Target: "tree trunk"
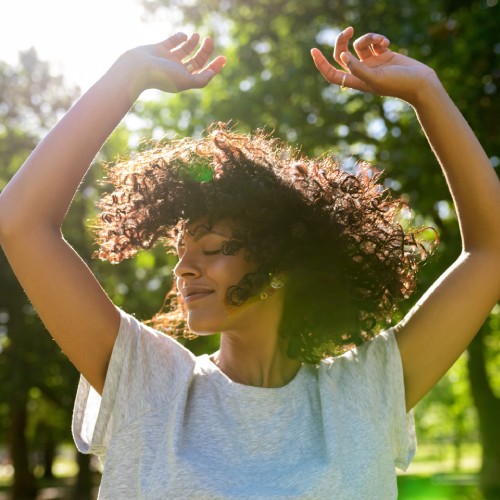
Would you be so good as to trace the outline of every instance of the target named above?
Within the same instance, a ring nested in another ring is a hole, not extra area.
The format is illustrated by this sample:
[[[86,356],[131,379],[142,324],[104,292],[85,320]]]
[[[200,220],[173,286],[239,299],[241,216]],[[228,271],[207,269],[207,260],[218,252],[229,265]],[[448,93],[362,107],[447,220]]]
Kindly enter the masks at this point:
[[[483,450],[483,460],[480,475],[480,484],[484,497],[489,500],[500,500],[500,399],[496,397],[492,390],[488,379],[484,354],[484,337],[488,330],[484,325],[469,347],[468,369],[472,395],[478,412],[479,425]]]
[[[12,405],[11,410],[10,447],[10,454],[14,469],[14,483],[11,492],[12,500],[31,499],[36,499],[37,493],[36,482],[29,465],[28,450],[25,433],[27,421],[26,400],[23,396],[22,398],[16,398]]]
[[[48,427],[45,430],[46,435],[45,436],[43,448],[43,459],[44,473],[43,477],[46,479],[51,479],[55,476],[53,476],[52,468],[56,452],[56,446],[53,437],[52,432]]]
[[[77,481],[75,485],[72,498],[76,500],[90,500],[93,498],[92,493],[92,473],[90,469],[90,455],[77,452],[76,457],[79,470],[77,477]]]

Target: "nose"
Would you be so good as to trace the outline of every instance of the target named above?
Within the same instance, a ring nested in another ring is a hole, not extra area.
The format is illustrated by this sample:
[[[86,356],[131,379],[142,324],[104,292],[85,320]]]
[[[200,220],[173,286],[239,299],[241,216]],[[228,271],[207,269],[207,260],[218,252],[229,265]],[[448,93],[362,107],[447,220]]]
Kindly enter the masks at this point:
[[[177,279],[182,278],[197,278],[200,274],[200,269],[197,260],[194,255],[194,252],[188,250],[187,246],[183,252],[174,268],[173,272]]]

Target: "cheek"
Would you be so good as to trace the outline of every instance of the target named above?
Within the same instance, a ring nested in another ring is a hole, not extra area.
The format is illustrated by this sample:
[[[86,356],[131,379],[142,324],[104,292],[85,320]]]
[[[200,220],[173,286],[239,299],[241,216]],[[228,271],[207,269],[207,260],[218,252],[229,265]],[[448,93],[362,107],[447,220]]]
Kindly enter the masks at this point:
[[[228,286],[226,287],[237,285],[245,275],[254,271],[256,266],[244,260],[242,256],[237,255],[235,256],[222,256],[211,268],[211,273],[222,283],[223,282]]]

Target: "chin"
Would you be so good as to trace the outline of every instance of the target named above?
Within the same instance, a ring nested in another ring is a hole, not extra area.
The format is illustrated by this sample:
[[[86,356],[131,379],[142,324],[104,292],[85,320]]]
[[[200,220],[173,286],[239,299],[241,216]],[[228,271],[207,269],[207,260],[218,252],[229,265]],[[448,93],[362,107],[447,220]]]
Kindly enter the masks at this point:
[[[220,333],[224,326],[221,322],[215,321],[205,318],[198,318],[193,315],[188,314],[187,324],[190,330],[195,334],[201,336],[207,336],[215,334]]]
[[[195,334],[201,336],[206,336],[216,334],[230,330],[245,329],[255,316],[255,311],[248,306],[226,307],[222,309],[218,308],[204,309],[188,309],[187,322],[189,329]]]

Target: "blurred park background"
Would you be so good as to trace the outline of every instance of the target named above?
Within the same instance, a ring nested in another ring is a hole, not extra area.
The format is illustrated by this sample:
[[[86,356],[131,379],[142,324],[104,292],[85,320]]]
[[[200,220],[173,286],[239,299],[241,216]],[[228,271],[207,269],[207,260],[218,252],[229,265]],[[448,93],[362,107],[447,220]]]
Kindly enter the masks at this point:
[[[330,151],[349,168],[358,159],[368,160],[384,171],[385,185],[407,200],[414,210],[417,223],[435,227],[441,241],[434,255],[420,272],[420,295],[459,254],[460,243],[455,213],[440,170],[408,104],[329,86],[318,74],[308,52],[315,45],[330,54],[337,33],[349,24],[359,33],[374,31],[388,35],[393,47],[432,66],[480,139],[498,172],[500,160],[500,8],[497,0],[377,0],[134,0],[137,11],[137,29],[152,35],[141,43],[160,41],[156,35],[161,19],[166,33],[196,29],[214,36],[218,53],[226,54],[229,63],[206,90],[165,97],[150,91],[134,107],[103,148],[79,190],[64,227],[64,233],[98,277],[116,304],[146,320],[158,310],[170,285],[173,259],[159,248],[116,266],[93,260],[94,245],[89,227],[96,214],[95,203],[103,189],[101,164],[150,146],[152,140],[198,135],[214,120],[231,121],[242,131],[263,127],[315,156]],[[0,251],[0,498],[93,498],[99,481],[99,465],[89,457],[76,453],[70,434],[71,413],[78,375],[45,331]],[[400,499],[500,499],[500,307],[498,303],[471,346],[433,391],[415,408],[419,445],[412,467],[399,477]],[[70,79],[62,67],[39,55],[35,38],[30,48],[21,51],[14,60],[0,60],[0,191],[40,140],[89,83],[87,79],[103,62],[97,58],[101,46],[91,43],[85,58],[75,55],[82,80]],[[109,44],[121,27],[121,41],[133,40],[134,24],[121,24],[120,1],[86,2],[68,0],[59,20],[63,36],[48,22],[46,28],[62,49],[72,51],[71,33],[62,29],[86,10],[86,19],[98,18],[110,27]],[[187,344],[196,354],[215,349],[216,338],[204,338]],[[104,43],[107,35],[88,26],[88,37]],[[57,16],[46,1],[47,16]],[[409,301],[395,322],[412,306]],[[10,1],[0,7],[8,14]],[[16,30],[24,30],[21,18]]]

